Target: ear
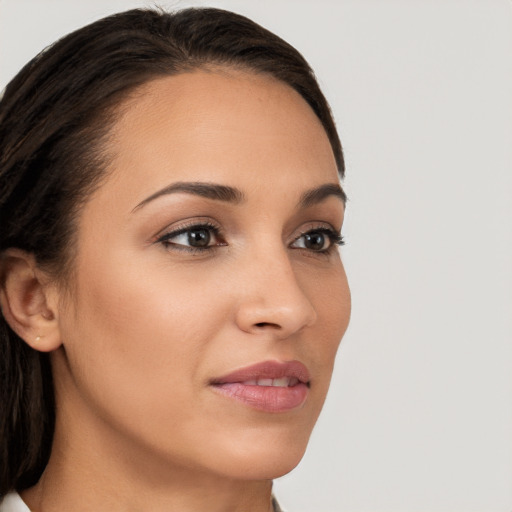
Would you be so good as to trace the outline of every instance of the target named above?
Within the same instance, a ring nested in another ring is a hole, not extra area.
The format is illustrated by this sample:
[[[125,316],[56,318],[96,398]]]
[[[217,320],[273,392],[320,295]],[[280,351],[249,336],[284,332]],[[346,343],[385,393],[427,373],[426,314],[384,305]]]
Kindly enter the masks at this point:
[[[0,258],[0,304],[3,316],[13,331],[35,350],[47,352],[57,349],[61,345],[59,328],[57,318],[57,293],[48,276],[37,266],[35,258],[32,254],[18,249],[7,249]]]

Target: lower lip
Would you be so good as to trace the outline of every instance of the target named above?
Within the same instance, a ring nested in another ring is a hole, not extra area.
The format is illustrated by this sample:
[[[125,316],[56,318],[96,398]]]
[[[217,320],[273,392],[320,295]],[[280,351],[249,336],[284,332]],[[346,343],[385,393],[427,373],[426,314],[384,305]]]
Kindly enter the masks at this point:
[[[303,405],[308,395],[309,390],[307,385],[303,382],[291,387],[280,387],[268,386],[246,385],[238,382],[213,385],[213,388],[224,395],[260,411],[277,413],[289,411]]]

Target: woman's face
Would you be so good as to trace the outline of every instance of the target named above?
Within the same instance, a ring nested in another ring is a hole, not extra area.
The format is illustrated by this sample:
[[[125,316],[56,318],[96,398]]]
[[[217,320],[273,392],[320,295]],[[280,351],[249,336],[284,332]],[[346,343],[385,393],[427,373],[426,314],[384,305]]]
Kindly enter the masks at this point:
[[[201,71],[156,80],[146,85],[126,103],[109,142],[113,158],[107,179],[84,206],[78,226],[78,247],[70,298],[60,300],[59,322],[63,347],[53,358],[59,412],[65,419],[69,438],[86,435],[89,442],[109,446],[108,438],[116,439],[126,452],[143,453],[146,461],[157,461],[177,467],[247,479],[273,478],[291,470],[299,462],[326,395],[337,349],[348,323],[350,311],[349,289],[336,242],[343,221],[344,205],[339,191],[337,170],[329,141],[317,117],[303,99],[289,87],[266,76],[226,70]]]

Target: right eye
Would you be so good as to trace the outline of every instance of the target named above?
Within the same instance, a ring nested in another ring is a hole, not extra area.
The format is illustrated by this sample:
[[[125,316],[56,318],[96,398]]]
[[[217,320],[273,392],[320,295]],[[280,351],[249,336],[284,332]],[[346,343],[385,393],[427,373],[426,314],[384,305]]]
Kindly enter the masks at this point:
[[[170,249],[194,251],[203,251],[210,250],[217,246],[227,245],[220,237],[219,231],[217,227],[209,224],[199,224],[191,226],[182,227],[164,234],[157,241]]]

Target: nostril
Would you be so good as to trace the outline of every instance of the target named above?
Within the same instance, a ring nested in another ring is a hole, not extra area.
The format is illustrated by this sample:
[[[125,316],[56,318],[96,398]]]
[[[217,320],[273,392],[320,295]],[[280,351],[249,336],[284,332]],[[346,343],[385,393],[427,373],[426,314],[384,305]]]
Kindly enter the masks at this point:
[[[255,326],[260,328],[269,327],[280,328],[280,326],[274,323],[264,322],[258,322],[260,323],[256,323]]]

